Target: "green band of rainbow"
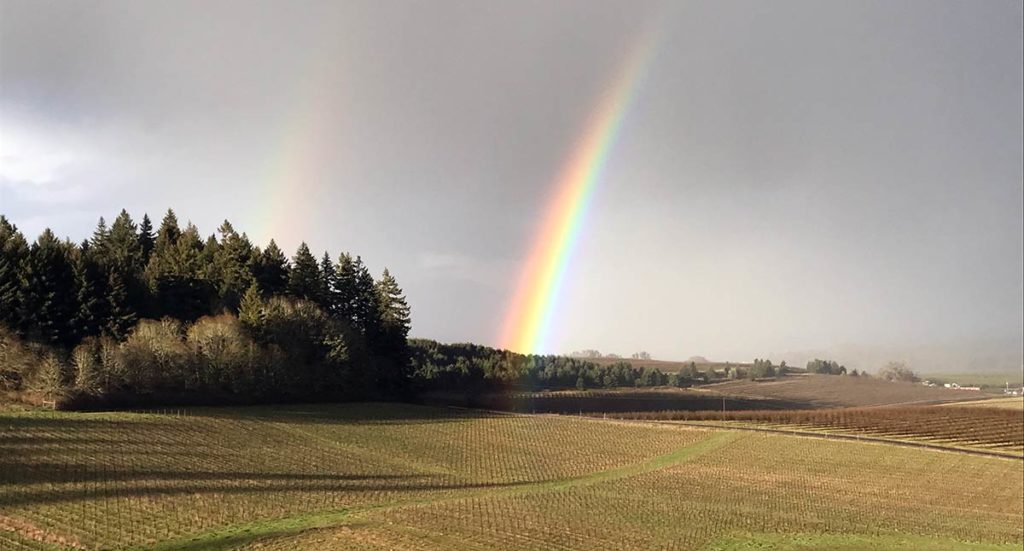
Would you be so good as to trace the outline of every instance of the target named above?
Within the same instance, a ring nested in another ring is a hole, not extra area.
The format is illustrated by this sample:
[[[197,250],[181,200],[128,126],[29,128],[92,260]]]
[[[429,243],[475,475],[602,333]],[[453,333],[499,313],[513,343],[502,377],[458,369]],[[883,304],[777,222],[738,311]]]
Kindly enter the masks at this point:
[[[597,109],[593,111],[584,133],[556,182],[556,194],[548,209],[520,278],[516,292],[508,306],[500,339],[500,347],[525,353],[547,353],[557,305],[574,250],[579,238],[597,184],[605,168],[609,153],[617,138],[624,118],[633,102],[654,54],[654,37],[648,32],[623,65],[612,86],[603,93]]]

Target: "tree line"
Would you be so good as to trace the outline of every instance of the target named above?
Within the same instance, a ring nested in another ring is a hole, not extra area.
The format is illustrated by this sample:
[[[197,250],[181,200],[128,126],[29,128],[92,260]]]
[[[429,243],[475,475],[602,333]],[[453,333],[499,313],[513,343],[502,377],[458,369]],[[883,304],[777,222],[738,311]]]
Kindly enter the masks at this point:
[[[77,244],[59,238],[48,228],[31,244],[8,219],[0,214],[0,391],[36,390],[101,400],[117,397],[140,401],[161,396],[190,396],[194,402],[218,398],[253,401],[341,396],[395,396],[407,391],[410,372],[407,338],[411,314],[400,286],[387,269],[375,280],[359,256],[343,253],[333,258],[326,252],[318,260],[303,242],[290,260],[272,239],[262,250],[226,221],[205,240],[193,224],[180,225],[174,212],[169,209],[156,230],[146,214],[138,225],[124,209],[109,226],[101,217],[91,238]]]
[[[527,355],[470,343],[445,344],[425,339],[410,339],[413,378],[418,389],[429,391],[456,391],[474,394],[512,389],[521,390],[552,389],[594,389],[603,388],[671,386],[686,387],[723,377],[711,370],[701,372],[692,361],[677,373],[665,373],[657,368],[635,367],[626,360],[600,365],[585,358],[548,355]]]

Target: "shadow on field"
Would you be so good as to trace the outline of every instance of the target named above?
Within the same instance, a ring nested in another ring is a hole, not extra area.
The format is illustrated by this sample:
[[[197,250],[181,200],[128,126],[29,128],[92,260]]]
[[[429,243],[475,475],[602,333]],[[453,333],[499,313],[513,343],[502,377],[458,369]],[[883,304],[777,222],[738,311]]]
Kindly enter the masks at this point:
[[[357,425],[430,424],[450,422],[463,422],[468,420],[494,417],[499,414],[478,410],[467,410],[402,403],[345,403],[341,404],[322,404],[259,406],[224,408],[204,408],[188,411],[187,415],[219,417],[280,423],[313,424],[327,425],[336,424]]]
[[[58,463],[37,463],[26,464],[0,460],[0,481],[21,485],[42,484],[57,484],[105,481],[171,482],[184,480],[193,481],[310,481],[328,482],[383,481],[422,479],[423,475],[391,475],[316,473],[276,473],[237,471],[196,471],[157,469],[128,469],[116,471],[81,465]]]
[[[417,492],[507,488],[537,484],[538,480],[500,483],[431,483],[429,477],[409,475],[347,475],[325,474],[184,472],[141,472],[132,473],[98,473],[101,477],[94,480],[80,480],[76,482],[91,482],[93,487],[54,488],[52,484],[71,481],[61,480],[57,471],[50,474],[57,479],[35,481],[47,487],[39,489],[31,488],[11,492],[8,484],[12,476],[6,475],[0,481],[0,509],[18,506],[73,502],[83,500],[186,496],[213,499],[225,495],[304,493],[320,494],[354,492],[376,494],[402,492]],[[120,484],[106,484],[98,488],[94,482],[130,482],[131,486]],[[316,495],[309,495],[309,499],[316,500]]]

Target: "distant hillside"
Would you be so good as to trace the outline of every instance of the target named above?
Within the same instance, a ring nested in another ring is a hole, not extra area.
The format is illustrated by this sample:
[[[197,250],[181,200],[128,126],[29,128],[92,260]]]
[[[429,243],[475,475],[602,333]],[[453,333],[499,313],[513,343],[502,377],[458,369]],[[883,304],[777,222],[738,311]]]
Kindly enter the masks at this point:
[[[658,369],[665,373],[674,373],[679,371],[690,364],[690,360],[682,361],[660,360],[651,359],[645,360],[626,358],[617,358],[602,357],[598,358],[586,358],[586,360],[602,366],[614,364],[620,362],[627,362],[635,368]],[[750,367],[752,364],[748,363],[726,362],[709,362],[705,360],[704,362],[694,362],[699,371],[704,372],[710,369],[721,370],[728,366]]]
[[[759,399],[771,399],[789,402],[797,402],[816,407],[840,407],[873,406],[920,403],[938,403],[979,399],[990,395],[974,391],[955,390],[938,387],[928,387],[914,383],[892,382],[874,378],[825,375],[799,375],[761,382],[742,380],[728,381],[704,386],[700,388],[730,395]]]
[[[1024,362],[1024,337],[1016,335],[1002,338],[974,339],[961,339],[930,343],[879,345],[854,343],[837,345],[815,350],[788,351],[769,355],[772,359],[784,359],[793,365],[803,366],[808,361],[816,357],[834,359],[850,368],[875,372],[892,360],[905,362],[910,368],[919,373],[1011,372],[1021,373]]]

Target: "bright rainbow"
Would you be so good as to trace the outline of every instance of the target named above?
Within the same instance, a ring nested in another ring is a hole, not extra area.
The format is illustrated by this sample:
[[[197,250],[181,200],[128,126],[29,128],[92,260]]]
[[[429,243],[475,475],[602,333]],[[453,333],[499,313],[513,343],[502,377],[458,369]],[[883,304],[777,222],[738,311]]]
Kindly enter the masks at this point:
[[[522,353],[547,353],[547,344],[561,289],[592,198],[624,119],[653,57],[655,40],[652,34],[648,32],[628,58],[611,86],[603,92],[597,108],[590,117],[585,131],[556,182],[554,199],[550,203],[521,276],[516,292],[508,306],[499,346]]]

